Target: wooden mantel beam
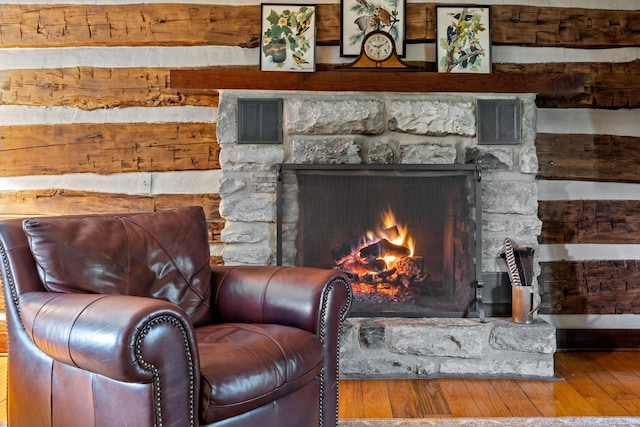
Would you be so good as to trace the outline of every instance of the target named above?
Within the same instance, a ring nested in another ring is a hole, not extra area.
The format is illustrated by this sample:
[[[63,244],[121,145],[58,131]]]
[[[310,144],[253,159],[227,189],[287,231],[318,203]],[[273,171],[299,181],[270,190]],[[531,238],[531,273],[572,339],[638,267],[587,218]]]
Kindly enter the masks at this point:
[[[483,74],[448,74],[432,72],[390,71],[383,70],[367,71],[335,70],[310,73],[286,72],[270,72],[241,69],[236,70],[226,69],[176,69],[170,71],[170,87],[175,90],[186,92],[204,92],[219,90],[283,90],[308,91],[408,92],[424,93],[431,92],[517,93],[553,94],[584,92],[584,76],[580,74],[547,73],[531,74],[505,73]]]

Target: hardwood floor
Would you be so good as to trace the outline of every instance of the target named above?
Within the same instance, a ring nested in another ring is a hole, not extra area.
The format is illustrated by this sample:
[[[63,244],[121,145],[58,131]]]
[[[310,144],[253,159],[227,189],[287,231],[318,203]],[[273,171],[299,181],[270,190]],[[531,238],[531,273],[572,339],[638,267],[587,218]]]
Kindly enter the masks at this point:
[[[7,404],[7,359],[6,355],[0,355],[0,422],[7,422],[6,402]]]
[[[549,381],[499,379],[481,380],[459,379],[380,380],[341,380],[340,385],[339,417],[343,419],[356,418],[508,417],[611,416],[640,416],[640,352],[560,352],[555,355],[556,375],[565,380]],[[6,357],[0,357],[0,422],[6,422]]]
[[[420,418],[443,417],[548,417],[575,416],[640,416],[640,352],[560,352],[555,355],[556,376],[565,380],[549,381],[499,379],[482,380],[458,379],[392,380],[341,380],[340,385],[339,418]]]

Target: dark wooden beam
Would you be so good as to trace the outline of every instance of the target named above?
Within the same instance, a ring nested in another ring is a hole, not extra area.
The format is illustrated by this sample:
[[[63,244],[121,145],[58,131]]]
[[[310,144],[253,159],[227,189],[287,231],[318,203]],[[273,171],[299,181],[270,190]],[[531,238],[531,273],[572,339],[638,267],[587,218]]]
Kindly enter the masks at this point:
[[[560,350],[583,351],[604,351],[627,350],[636,350],[640,349],[640,330],[632,329],[557,329],[556,336],[557,348]]]
[[[375,70],[363,71],[338,70],[309,73],[287,72],[265,72],[257,70],[183,69],[170,70],[170,87],[175,90],[189,92],[202,92],[227,89],[248,90],[338,91],[379,92],[466,92],[489,93],[533,93],[540,94],[575,93],[581,91],[584,86],[583,74],[449,74],[430,72],[392,71]]]

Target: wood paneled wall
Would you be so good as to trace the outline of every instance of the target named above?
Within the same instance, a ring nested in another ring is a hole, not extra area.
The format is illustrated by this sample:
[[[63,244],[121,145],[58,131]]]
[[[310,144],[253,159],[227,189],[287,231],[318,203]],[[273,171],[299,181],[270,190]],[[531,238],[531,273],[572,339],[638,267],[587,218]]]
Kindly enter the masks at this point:
[[[5,4],[0,0],[0,49],[14,49],[16,55],[27,49],[62,52],[66,49],[102,49],[108,56],[110,48],[170,47],[181,49],[197,46],[254,49],[260,42],[260,2],[251,5],[217,4],[191,4],[187,2],[132,4],[89,4]],[[0,176],[10,178],[75,174],[115,175],[120,174],[212,171],[219,168],[215,122],[193,122],[187,119],[174,120],[170,117],[161,123],[150,122],[50,123],[36,119],[28,124],[0,124]],[[140,66],[136,61],[126,67],[94,66],[78,60],[78,64],[9,66],[0,63],[0,106],[34,108],[45,113],[69,108],[90,112],[135,108],[217,108],[217,94],[180,93],[169,88],[169,68],[159,59]],[[580,1],[558,0],[563,6],[492,5],[492,39],[494,46],[519,48],[622,49],[640,47],[640,11],[583,8]],[[183,192],[142,194],[135,189],[120,191],[107,188],[101,192],[42,187],[37,189],[0,187],[0,216],[15,216],[87,212],[144,211],[189,204],[204,205],[210,225],[212,245],[219,243],[222,220],[218,212],[219,194],[187,189]],[[540,163],[539,180],[603,181],[613,183],[638,181],[638,135],[541,133],[536,142]],[[582,62],[494,63],[494,73],[580,72],[585,74],[585,93],[572,96],[538,96],[537,105],[544,109],[640,109],[640,59],[636,50],[627,61]],[[636,313],[638,308],[616,286],[602,286],[607,277],[618,277],[620,262],[607,261],[604,247],[602,258],[593,265],[584,261],[545,261],[539,281],[545,287],[550,313]],[[540,244],[564,244],[596,241],[602,244],[638,242],[637,202],[564,201],[541,201],[540,214],[544,224]],[[409,1],[407,7],[407,43],[433,43],[435,37],[434,4]],[[339,0],[332,4],[318,4],[317,45],[338,48],[340,29]],[[638,274],[634,272],[636,260],[623,261],[628,289],[638,287]],[[603,296],[597,305],[573,296],[586,294]],[[596,293],[592,292],[594,280],[601,284]],[[175,67],[194,68],[187,61]]]

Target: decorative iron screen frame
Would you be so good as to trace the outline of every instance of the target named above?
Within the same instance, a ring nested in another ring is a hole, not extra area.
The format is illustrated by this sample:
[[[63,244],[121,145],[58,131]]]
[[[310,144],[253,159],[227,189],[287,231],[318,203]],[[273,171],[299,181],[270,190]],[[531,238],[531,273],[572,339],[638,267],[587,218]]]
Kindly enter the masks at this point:
[[[482,296],[482,290],[484,286],[482,271],[482,197],[481,172],[480,167],[474,164],[433,165],[411,164],[376,165],[346,164],[339,165],[331,164],[318,165],[298,164],[285,164],[277,165],[276,202],[276,259],[277,265],[282,265],[283,259],[283,242],[282,235],[283,231],[284,175],[287,171],[336,171],[344,172],[351,171],[358,172],[369,171],[373,173],[385,171],[401,173],[412,172],[473,172],[475,177],[474,198],[475,221],[474,244],[475,254],[474,273],[475,277],[470,286],[474,296],[470,304],[470,309],[479,317],[481,321],[485,322],[485,311]]]

